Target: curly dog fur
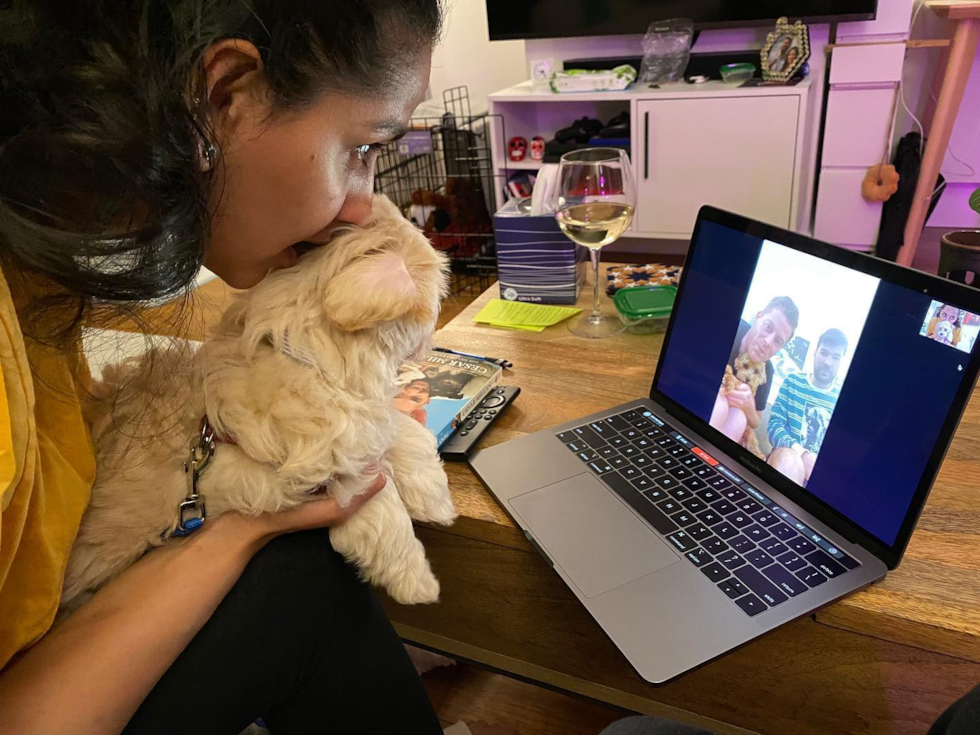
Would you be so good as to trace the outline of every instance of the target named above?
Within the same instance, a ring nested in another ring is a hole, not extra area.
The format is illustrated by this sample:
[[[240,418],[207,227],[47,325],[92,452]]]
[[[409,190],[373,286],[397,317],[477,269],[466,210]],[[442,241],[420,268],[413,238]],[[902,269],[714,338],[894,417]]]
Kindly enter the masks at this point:
[[[99,466],[92,497],[70,556],[62,597],[62,612],[69,612],[152,548],[167,542],[178,521],[178,505],[188,491],[182,462],[205,414],[219,435],[235,441],[221,444],[200,483],[210,517],[232,511],[254,514],[285,509],[323,495],[311,495],[316,488],[345,505],[374,479],[369,468],[380,467],[388,484],[344,524],[331,529],[331,545],[358,566],[364,578],[403,603],[433,602],[440,589],[412,527],[412,519],[449,524],[456,515],[433,436],[420,424],[390,408],[397,367],[428,344],[447,285],[448,263],[387,199],[376,196],[371,219],[361,227],[343,226],[328,245],[305,254],[294,267],[271,273],[261,284],[239,295],[198,351],[157,350],[106,371],[87,409]]]

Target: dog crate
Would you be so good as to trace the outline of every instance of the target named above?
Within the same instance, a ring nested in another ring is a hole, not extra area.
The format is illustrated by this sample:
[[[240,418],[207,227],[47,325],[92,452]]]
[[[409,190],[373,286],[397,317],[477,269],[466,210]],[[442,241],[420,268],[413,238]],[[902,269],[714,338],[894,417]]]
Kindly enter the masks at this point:
[[[472,114],[467,87],[463,86],[446,90],[443,95],[444,112],[412,117],[408,134],[383,149],[376,164],[375,191],[386,195],[413,221],[423,230],[434,246],[449,257],[452,272],[451,294],[478,294],[490,286],[496,278],[496,251],[492,221],[498,189],[506,188],[506,182],[494,176],[491,154],[490,134],[504,136],[502,119],[493,121],[488,113]]]

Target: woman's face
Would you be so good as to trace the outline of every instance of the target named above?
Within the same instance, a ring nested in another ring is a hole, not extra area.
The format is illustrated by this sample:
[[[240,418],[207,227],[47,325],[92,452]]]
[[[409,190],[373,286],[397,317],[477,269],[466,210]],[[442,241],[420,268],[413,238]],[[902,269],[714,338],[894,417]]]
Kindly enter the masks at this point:
[[[375,159],[379,148],[402,134],[427,88],[431,54],[427,49],[407,64],[404,76],[381,95],[328,93],[310,105],[272,115],[260,62],[251,77],[243,74],[225,88],[211,86],[211,77],[236,68],[232,63],[215,70],[207,65],[211,105],[218,108],[216,128],[219,145],[219,162],[215,172],[212,230],[204,264],[231,286],[244,289],[256,285],[270,270],[292,266],[298,258],[297,243],[326,244],[333,228],[340,223],[359,223],[370,213]]]
[[[944,305],[941,310],[940,319],[953,323],[957,321],[959,314],[959,310],[955,307]]]
[[[398,395],[393,399],[392,404],[395,409],[403,413],[408,414],[428,404],[430,399],[428,382],[416,380],[402,387]]]

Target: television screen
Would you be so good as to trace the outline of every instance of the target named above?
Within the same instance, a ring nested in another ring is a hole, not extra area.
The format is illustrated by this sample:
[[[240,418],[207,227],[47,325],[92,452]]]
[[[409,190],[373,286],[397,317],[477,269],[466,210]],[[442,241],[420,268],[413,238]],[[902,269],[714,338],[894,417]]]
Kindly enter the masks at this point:
[[[812,21],[847,20],[872,20],[875,16],[877,0],[487,0],[490,40],[632,34],[644,33],[651,22],[675,17],[692,19],[698,28],[708,28],[773,25],[776,19],[781,16]]]

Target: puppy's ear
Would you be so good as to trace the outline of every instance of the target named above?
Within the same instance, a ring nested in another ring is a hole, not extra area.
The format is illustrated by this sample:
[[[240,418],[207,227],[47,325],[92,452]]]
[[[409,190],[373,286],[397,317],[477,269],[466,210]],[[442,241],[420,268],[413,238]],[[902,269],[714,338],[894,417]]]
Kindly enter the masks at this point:
[[[419,292],[402,257],[393,253],[385,253],[369,256],[352,264],[331,280],[325,294],[324,309],[326,317],[344,331],[355,331],[371,327],[383,322],[400,318],[415,308],[419,297]]]

